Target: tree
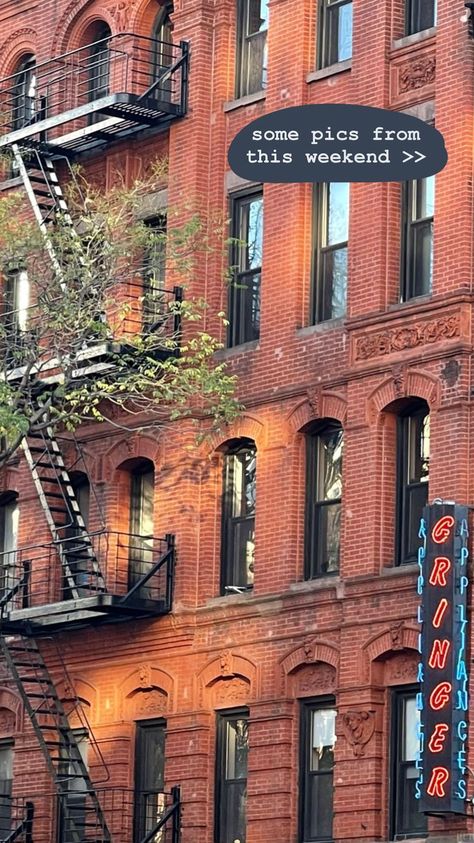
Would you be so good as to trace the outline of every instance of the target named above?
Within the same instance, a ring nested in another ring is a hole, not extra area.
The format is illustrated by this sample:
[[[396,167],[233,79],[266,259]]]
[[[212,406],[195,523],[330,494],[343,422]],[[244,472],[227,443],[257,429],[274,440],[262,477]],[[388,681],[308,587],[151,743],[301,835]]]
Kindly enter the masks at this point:
[[[106,421],[115,426],[137,429],[153,421],[163,424],[185,416],[205,430],[232,420],[240,410],[235,395],[235,378],[227,373],[225,364],[214,357],[221,344],[205,327],[207,317],[223,319],[223,314],[209,314],[205,300],[187,296],[187,288],[204,253],[215,250],[214,241],[223,242],[223,221],[181,209],[168,210],[168,226],[149,227],[138,216],[146,197],[164,183],[164,164],[159,161],[145,179],[135,181],[130,188],[120,182],[105,194],[95,188],[77,171],[66,189],[69,213],[53,211],[43,232],[33,219],[23,190],[0,197],[0,264],[4,276],[2,313],[0,329],[0,466],[9,458],[33,429],[45,428],[74,430],[84,420]],[[166,290],[161,285],[164,260],[166,264]]]

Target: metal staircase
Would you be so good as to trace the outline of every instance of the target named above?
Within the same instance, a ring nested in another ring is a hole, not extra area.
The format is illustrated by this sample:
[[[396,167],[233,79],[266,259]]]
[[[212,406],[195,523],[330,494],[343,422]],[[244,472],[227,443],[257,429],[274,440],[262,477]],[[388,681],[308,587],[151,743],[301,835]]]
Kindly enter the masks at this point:
[[[67,470],[57,441],[51,428],[47,426],[30,433],[29,437],[21,443],[53,540],[58,552],[63,575],[63,598],[73,599],[105,592],[105,582],[82,515],[79,506],[70,477]]]
[[[45,759],[61,800],[61,843],[79,843],[86,839],[92,843],[111,843],[111,837],[96,793],[69,722],[50,675],[36,643],[33,639],[20,636],[2,636],[0,638],[0,648],[20,693],[25,709],[29,716]],[[68,792],[73,792],[76,799],[73,803],[67,797]],[[77,797],[81,798],[81,808],[77,809]]]

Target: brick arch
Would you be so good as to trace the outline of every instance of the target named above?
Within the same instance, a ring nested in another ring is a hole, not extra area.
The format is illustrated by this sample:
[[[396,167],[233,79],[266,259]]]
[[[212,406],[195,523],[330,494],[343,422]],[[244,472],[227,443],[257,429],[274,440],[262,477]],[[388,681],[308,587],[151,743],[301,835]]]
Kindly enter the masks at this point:
[[[0,45],[0,54],[1,58],[0,65],[0,72],[2,77],[8,76],[14,73],[19,61],[23,56],[31,53],[37,56],[38,40],[36,29],[25,27],[10,34],[8,38]]]
[[[21,700],[11,689],[5,686],[0,686],[0,733],[8,731],[16,733],[23,731],[23,708]]]
[[[313,395],[311,399],[306,398],[293,407],[286,419],[288,425],[295,434],[300,431],[309,423],[327,418],[335,419],[344,425],[347,418],[347,402],[342,396],[336,393],[322,391]]]
[[[226,651],[226,652],[214,658],[203,667],[196,677],[197,681],[201,688],[205,688],[209,686],[215,681],[222,678],[237,677],[241,677],[247,681],[254,691],[258,678],[258,669],[255,663],[249,659]]]
[[[161,6],[169,5],[168,0],[139,0],[131,17],[131,31],[143,35],[151,37],[153,26]]]
[[[155,466],[159,465],[161,448],[159,440],[149,435],[140,434],[125,435],[117,442],[112,445],[105,454],[106,473],[110,474],[118,469],[120,465],[130,459],[141,458],[146,458],[153,462]]]
[[[210,445],[207,441],[207,454],[210,455],[223,446],[230,440],[244,438],[252,439],[255,443],[258,450],[265,447],[268,433],[266,425],[256,417],[248,414],[244,414],[234,422],[218,432],[212,435]]]
[[[172,697],[175,685],[175,680],[172,675],[162,669],[146,663],[144,663],[136,668],[123,679],[119,686],[119,693],[122,698],[128,697],[137,691],[147,688],[155,688],[164,692],[168,697]]]
[[[339,661],[339,648],[332,642],[327,641],[323,639],[313,639],[306,642],[283,657],[280,661],[281,669],[286,677],[303,665],[313,664],[317,662],[326,663],[338,671]]]
[[[98,7],[97,0],[71,0],[60,20],[55,33],[54,42],[57,46],[57,52],[62,53],[80,46],[80,40],[82,35],[90,24],[97,20],[102,20],[109,25],[113,35],[116,32],[115,21],[111,13],[103,4]]]
[[[410,370],[400,378],[392,376],[386,379],[374,389],[367,399],[367,418],[370,423],[392,403],[402,398],[415,397],[425,399],[431,409],[436,409],[440,402],[440,381],[432,375],[420,370]]]
[[[420,631],[418,627],[404,625],[402,622],[380,631],[367,640],[363,645],[361,650],[363,662],[363,672],[367,680],[370,676],[373,663],[381,660],[388,655],[405,650],[413,650],[418,652],[419,638]]]

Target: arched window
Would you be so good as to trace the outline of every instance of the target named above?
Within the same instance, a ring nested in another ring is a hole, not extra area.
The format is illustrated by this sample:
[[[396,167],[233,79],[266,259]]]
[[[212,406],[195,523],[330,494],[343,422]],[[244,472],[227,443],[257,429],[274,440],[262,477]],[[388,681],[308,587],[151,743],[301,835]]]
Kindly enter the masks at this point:
[[[14,85],[12,95],[12,128],[15,130],[21,128],[34,120],[36,109],[36,57],[32,54],[28,54],[22,58],[17,67]]]
[[[150,460],[144,459],[136,462],[130,470],[130,528],[129,551],[129,588],[135,586],[148,572],[153,559],[154,509],[154,465]],[[148,588],[146,584],[137,596],[144,598],[148,597]]]
[[[397,516],[396,527],[397,561],[401,564],[416,562],[419,542],[418,535],[423,508],[428,501],[430,446],[430,418],[428,404],[421,398],[409,404],[405,410],[399,414],[397,433],[397,456],[398,460],[397,483]]]
[[[221,594],[227,594],[253,588],[254,572],[256,488],[256,447],[254,441],[247,439],[241,439],[229,444],[224,460],[222,516],[221,585]]]
[[[109,43],[112,34],[109,26],[104,22],[98,22],[94,26],[91,36],[91,44],[89,53],[87,66],[88,70],[88,101],[92,102],[105,96],[109,93],[110,60]]]
[[[173,63],[173,50],[172,45],[173,39],[172,35],[173,27],[171,16],[173,9],[172,3],[168,2],[164,2],[161,6],[156,18],[153,30],[153,67],[152,65],[153,82],[159,79]],[[172,79],[166,76],[155,90],[154,94],[157,99],[164,99],[168,101],[171,99],[172,89]]]
[[[310,579],[339,572],[342,485],[343,443],[343,431],[340,424],[335,421],[314,429],[308,434],[306,440],[306,506],[305,529],[305,578]]]
[[[19,574],[24,572],[17,572],[17,553],[19,518],[18,494],[14,492],[9,491],[3,493],[0,497],[0,597],[7,592],[13,587]]]

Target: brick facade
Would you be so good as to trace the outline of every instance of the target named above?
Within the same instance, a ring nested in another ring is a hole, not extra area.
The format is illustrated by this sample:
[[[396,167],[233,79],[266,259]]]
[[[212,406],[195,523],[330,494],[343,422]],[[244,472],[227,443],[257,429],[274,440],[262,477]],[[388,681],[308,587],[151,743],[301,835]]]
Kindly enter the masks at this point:
[[[130,436],[90,425],[79,430],[92,486],[91,529],[100,527],[102,515],[110,529],[127,530],[125,461],[144,456],[155,464],[155,534],[175,533],[178,557],[172,614],[161,618],[63,632],[41,646],[67,701],[61,656],[88,716],[113,783],[133,787],[135,720],[166,718],[166,784],[183,787],[182,843],[213,843],[216,711],[246,706],[251,714],[246,843],[297,843],[298,838],[299,700],[334,695],[338,709],[334,801],[334,840],[367,843],[389,840],[390,690],[417,682],[416,566],[395,567],[395,412],[401,401],[424,398],[431,411],[430,496],[470,503],[473,499],[471,417],[473,199],[472,165],[474,77],[472,48],[461,0],[439,0],[437,29],[403,40],[403,0],[354,0],[353,65],[333,74],[316,73],[317,0],[271,0],[268,40],[268,85],[264,95],[233,103],[236,27],[235,0],[174,0],[173,37],[190,41],[191,59],[188,115],[165,132],[114,145],[85,164],[88,174],[110,184],[118,167],[132,175],[158,154],[170,154],[168,201],[173,206],[184,196],[192,204],[227,214],[229,195],[245,186],[229,170],[225,152],[238,130],[259,115],[287,106],[332,101],[406,110],[434,121],[446,140],[450,163],[436,178],[433,294],[399,305],[400,229],[400,186],[396,184],[353,184],[351,191],[347,319],[309,326],[312,188],[308,185],[269,185],[264,187],[264,239],[260,341],[220,352],[240,379],[239,394],[247,409],[229,432],[189,452],[192,435],[182,426]],[[128,30],[150,35],[159,0],[43,0],[4,0],[0,4],[0,76],[11,74],[24,53],[35,53],[39,61],[81,43],[82,34],[95,19],[107,21],[113,33]],[[340,421],[345,433],[340,576],[304,581],[305,430],[312,422],[328,418]],[[253,592],[219,597],[222,471],[222,446],[238,436],[253,439],[258,449],[255,582]],[[48,788],[47,771],[12,684],[4,673],[0,686],[0,737],[15,736],[15,792],[28,795],[32,778],[38,791]],[[20,546],[48,541],[48,530],[28,472],[20,458],[6,468],[2,486],[20,493]],[[206,296],[213,312],[226,305],[227,290],[222,281],[222,257],[214,255],[197,272],[193,293]],[[430,831],[444,840],[473,830],[469,819],[430,820]],[[360,742],[343,715],[356,711],[370,723],[367,743]],[[100,758],[90,759],[92,774],[104,778]]]

